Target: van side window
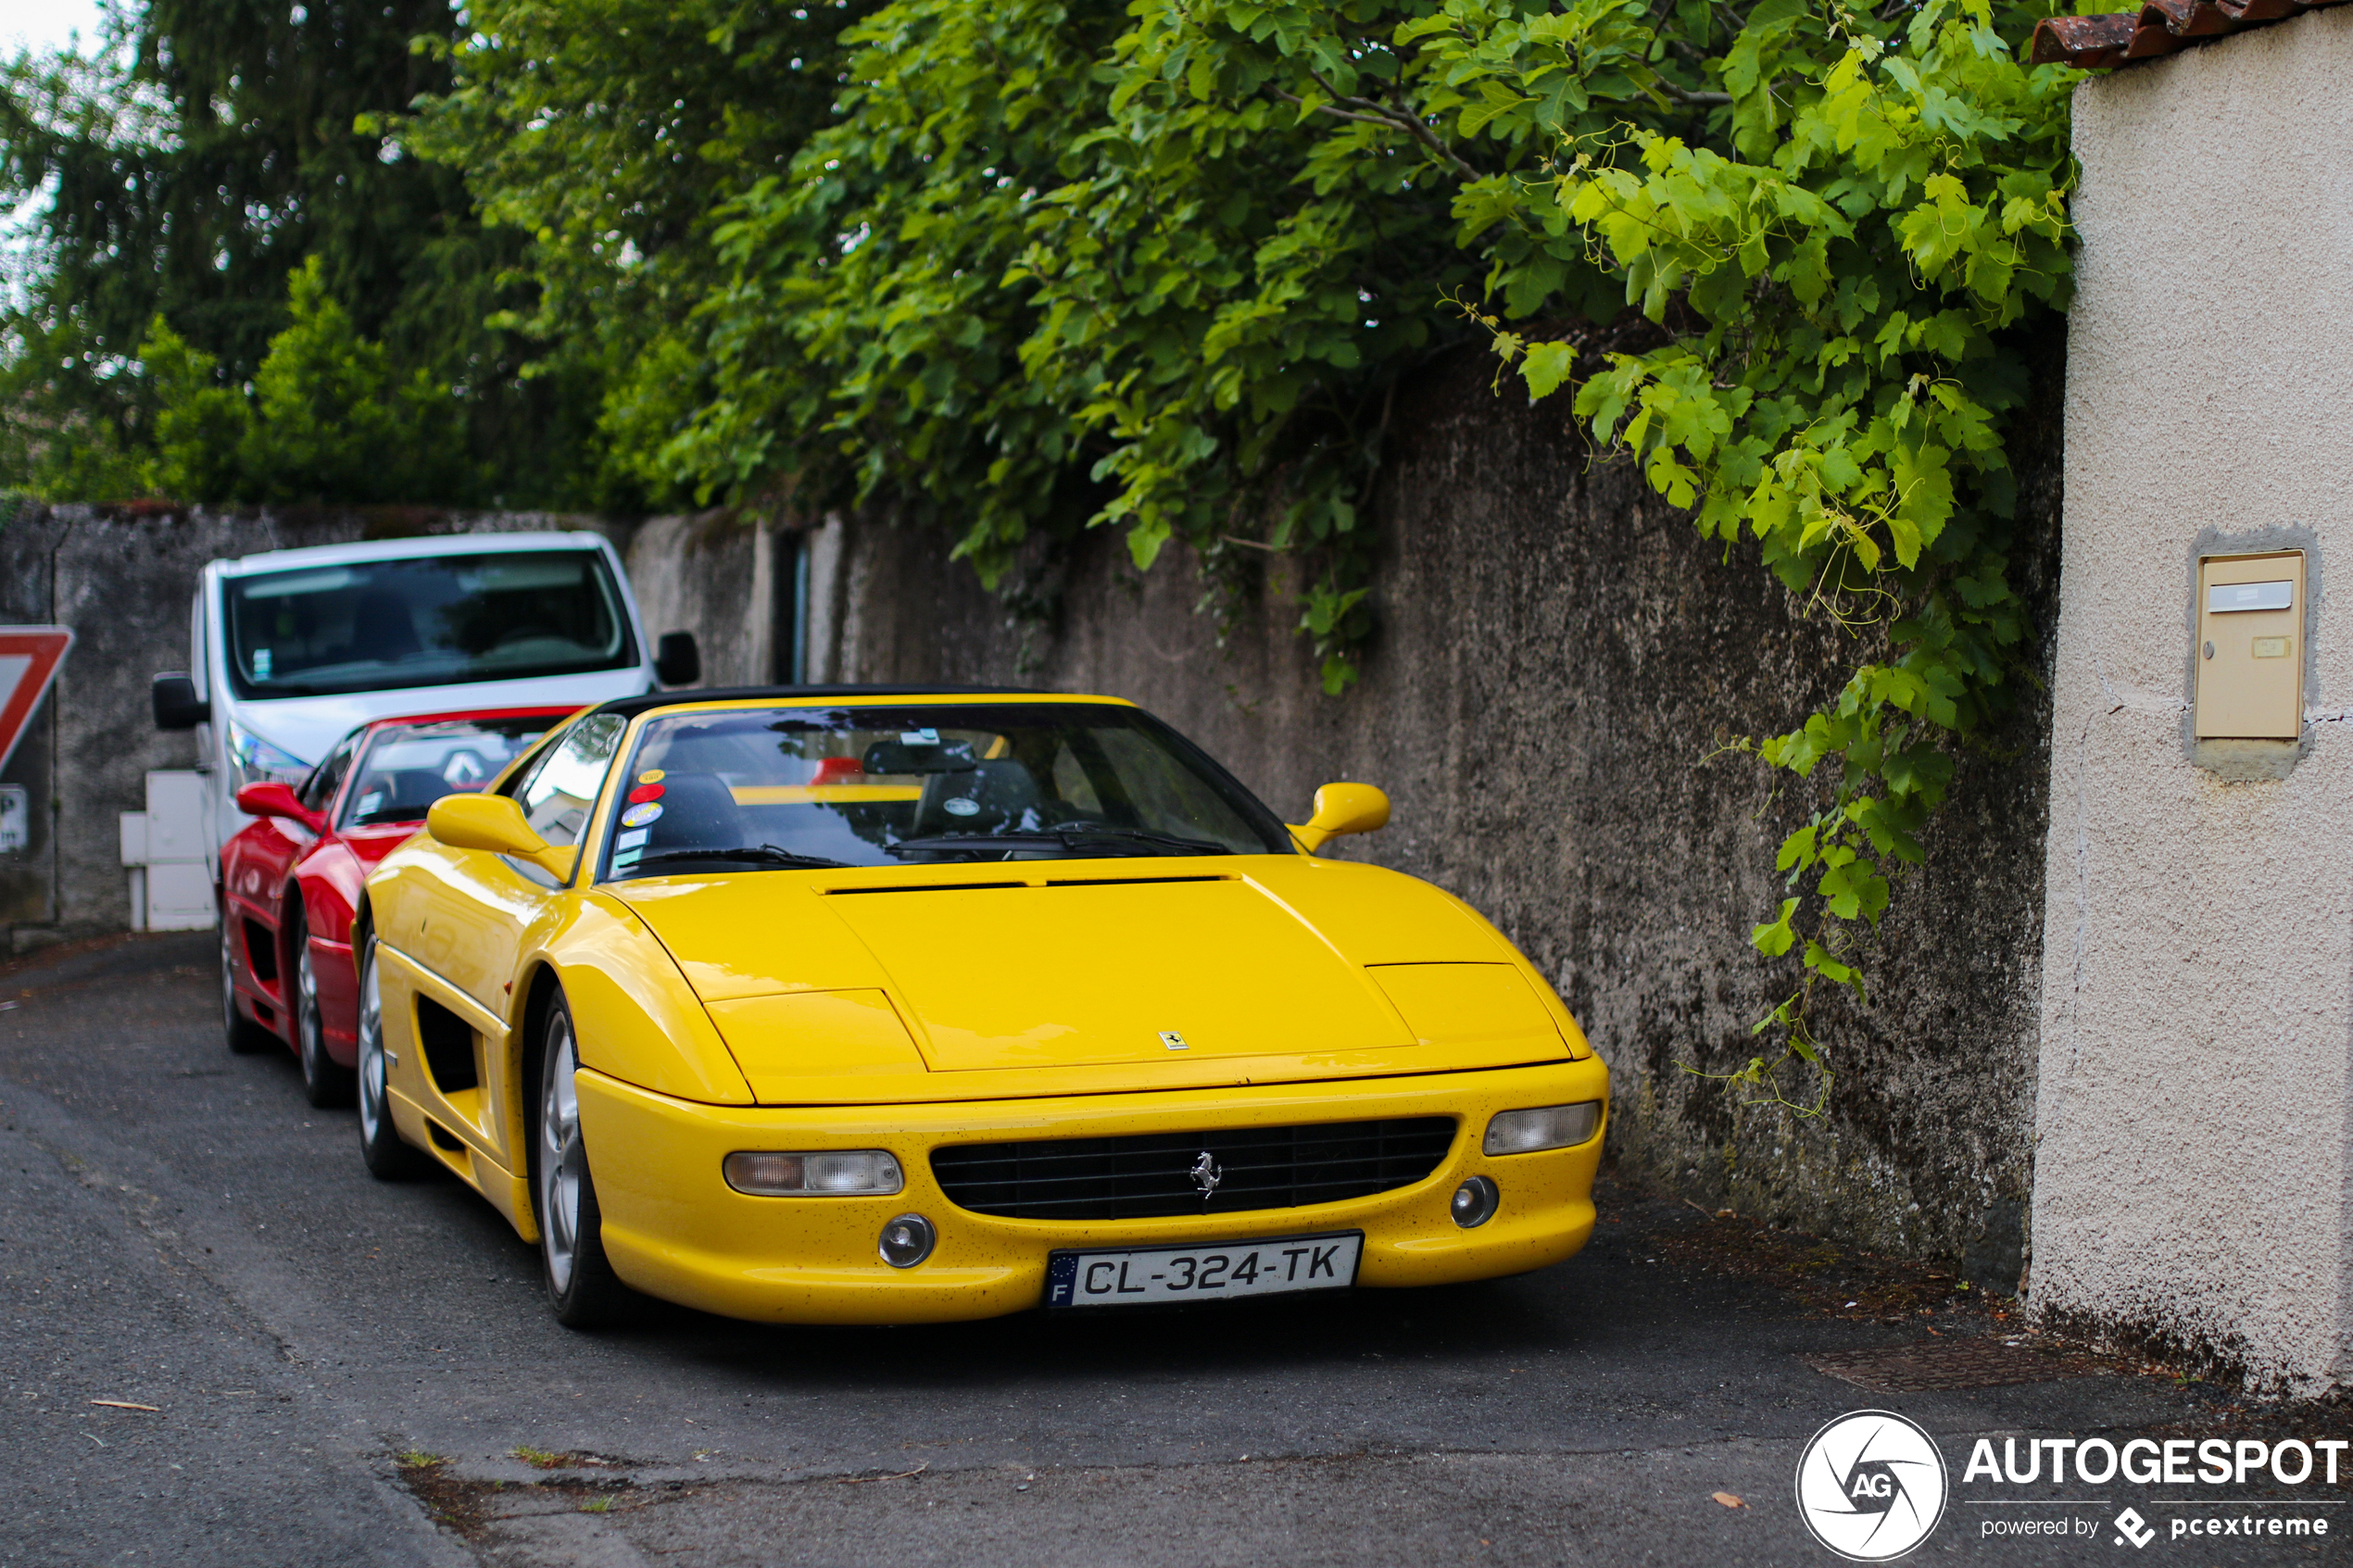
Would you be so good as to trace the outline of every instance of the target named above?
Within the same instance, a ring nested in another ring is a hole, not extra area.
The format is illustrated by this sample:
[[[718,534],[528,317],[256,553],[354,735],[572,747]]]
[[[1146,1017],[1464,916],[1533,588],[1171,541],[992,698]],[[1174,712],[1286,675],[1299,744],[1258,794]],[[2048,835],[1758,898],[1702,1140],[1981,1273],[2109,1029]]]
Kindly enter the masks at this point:
[[[532,767],[514,795],[532,828],[550,845],[560,847],[577,844],[626,728],[626,720],[616,714],[591,714],[578,721]]]

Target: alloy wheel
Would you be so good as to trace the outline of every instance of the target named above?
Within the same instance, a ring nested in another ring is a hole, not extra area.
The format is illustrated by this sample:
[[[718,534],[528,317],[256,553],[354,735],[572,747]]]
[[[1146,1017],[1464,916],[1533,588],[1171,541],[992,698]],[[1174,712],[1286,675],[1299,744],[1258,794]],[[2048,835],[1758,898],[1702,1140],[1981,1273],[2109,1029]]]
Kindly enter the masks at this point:
[[[306,924],[297,920],[290,932],[295,947],[295,1019],[297,1052],[308,1103],[322,1109],[351,1103],[355,1072],[337,1063],[328,1051],[324,1035],[323,1012],[314,956]]]
[[[238,1012],[233,964],[234,959],[233,938],[230,917],[224,913],[219,922],[220,940],[220,972],[224,1027],[233,1039],[239,1034],[244,1022]]]
[[[359,1114],[363,1139],[371,1145],[379,1141],[387,1111],[387,1073],[383,1037],[382,996],[376,958],[371,942],[364,959],[360,977],[358,1027],[359,1042]]]
[[[569,1287],[575,1264],[579,1236],[582,1178],[586,1165],[580,1132],[574,1074],[576,1057],[569,1019],[560,1012],[552,1022],[544,1064],[539,1127],[538,1176],[543,1243],[550,1286],[559,1297]]]

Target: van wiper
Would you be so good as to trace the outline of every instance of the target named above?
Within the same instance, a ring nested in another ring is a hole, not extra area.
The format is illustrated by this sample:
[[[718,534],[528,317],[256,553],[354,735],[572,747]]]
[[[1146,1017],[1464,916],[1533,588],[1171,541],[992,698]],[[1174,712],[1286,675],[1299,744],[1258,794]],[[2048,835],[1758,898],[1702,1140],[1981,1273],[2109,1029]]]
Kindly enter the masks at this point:
[[[615,867],[616,872],[635,871],[653,864],[705,860],[739,860],[787,869],[841,869],[849,866],[848,862],[795,853],[769,844],[764,846],[670,850],[641,857],[628,868]]]

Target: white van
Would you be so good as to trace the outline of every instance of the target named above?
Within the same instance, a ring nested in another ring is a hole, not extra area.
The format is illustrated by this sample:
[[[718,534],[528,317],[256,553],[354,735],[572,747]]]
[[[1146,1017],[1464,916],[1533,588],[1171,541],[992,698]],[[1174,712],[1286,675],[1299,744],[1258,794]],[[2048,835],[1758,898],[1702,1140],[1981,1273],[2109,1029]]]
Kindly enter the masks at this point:
[[[278,551],[207,564],[194,600],[190,671],[155,677],[154,720],[164,730],[196,729],[208,860],[217,883],[220,847],[248,821],[233,804],[240,786],[271,779],[297,784],[337,741],[360,724],[383,717],[515,706],[592,704],[698,680],[699,658],[690,633],[671,633],[650,648],[617,556],[600,534],[581,532],[447,535]]]

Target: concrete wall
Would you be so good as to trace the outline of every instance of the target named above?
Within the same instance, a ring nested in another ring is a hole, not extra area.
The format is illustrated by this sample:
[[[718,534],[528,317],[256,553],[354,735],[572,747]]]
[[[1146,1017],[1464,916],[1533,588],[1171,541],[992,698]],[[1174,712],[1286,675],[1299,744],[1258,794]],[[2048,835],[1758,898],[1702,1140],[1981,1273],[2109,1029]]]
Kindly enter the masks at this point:
[[[648,633],[694,630],[704,652],[707,683],[763,682],[774,677],[778,636],[776,558],[789,557],[772,533],[720,516],[626,521],[534,513],[453,513],[423,508],[182,508],[69,506],[26,510],[0,523],[0,622],[69,624],[78,638],[44,712],[9,766],[6,782],[26,783],[53,834],[0,861],[0,924],[12,947],[121,928],[131,922],[127,880],[119,862],[118,816],[143,809],[145,771],[190,767],[195,755],[191,736],[157,732],[149,715],[148,684],[156,671],[188,668],[190,602],[197,571],[211,558],[351,540],[430,533],[591,528],[606,533],[622,548]]]
[[[2071,321],[2066,412],[2067,520],[2055,675],[2032,1295],[2038,1311],[2168,1341],[2243,1369],[2257,1382],[2309,1391],[2346,1377],[2353,1309],[2348,1117],[2353,1109],[2353,606],[2334,579],[2353,567],[2353,445],[2340,433],[2353,388],[2353,9],[2322,12],[2085,82],[2076,96],[2081,287]],[[2284,546],[2309,550],[2307,721],[2299,759],[2284,781],[2233,784],[2193,761],[2194,585],[2199,555]]]
[[[649,636],[680,629],[695,632],[703,659],[703,685],[767,684],[791,676],[795,536],[768,524],[723,512],[652,519],[632,531],[623,551],[627,569]]]
[[[1291,604],[1272,580],[1220,647],[1195,564],[1178,555],[1139,578],[1108,532],[1037,560],[1018,596],[1046,612],[1016,617],[942,558],[939,541],[868,520],[831,522],[810,540],[812,676],[864,682],[941,677],[1112,693],[1139,700],[1198,739],[1277,809],[1302,821],[1316,784],[1341,778],[1378,784],[1393,796],[1393,826],[1344,848],[1441,883],[1488,913],[1554,981],[1614,1070],[1617,1159],[1705,1203],[1789,1218],[1882,1248],[1953,1258],[1982,1282],[2012,1289],[2020,1273],[2037,1012],[2046,757],[2034,694],[1963,778],[1868,964],[1875,987],[1869,1010],[1831,1009],[1821,1026],[1841,1073],[1827,1118],[1806,1123],[1744,1106],[1688,1069],[1728,1072],[1756,1050],[1749,1030],[1790,973],[1754,957],[1746,935],[1776,905],[1773,849],[1819,793],[1735,756],[1705,760],[1728,734],[1770,733],[1795,724],[1864,650],[1818,624],[1802,623],[1750,550],[1706,544],[1620,464],[1593,462],[1557,403],[1533,409],[1491,394],[1491,366],[1475,355],[1441,365],[1398,397],[1396,458],[1380,489],[1379,634],[1359,686],[1339,700],[1323,696]],[[2031,521],[2023,565],[2045,608],[2057,497],[2055,442],[2024,456]]]

